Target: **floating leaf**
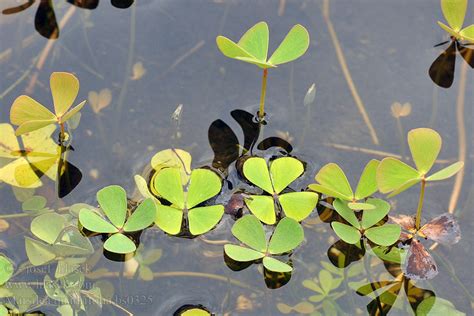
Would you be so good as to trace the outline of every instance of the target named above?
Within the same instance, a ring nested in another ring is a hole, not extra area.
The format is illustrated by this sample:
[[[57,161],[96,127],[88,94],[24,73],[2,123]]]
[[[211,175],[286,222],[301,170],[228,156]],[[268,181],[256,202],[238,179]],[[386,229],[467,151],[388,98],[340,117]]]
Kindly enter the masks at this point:
[[[276,222],[275,203],[273,197],[269,196],[262,196],[252,195],[245,199],[246,204],[249,209],[258,219],[267,224],[272,224]]]
[[[156,209],[152,199],[146,199],[139,205],[127,220],[122,229],[126,232],[132,232],[139,231],[144,229],[153,223],[156,218]]]
[[[390,204],[384,200],[378,199],[369,199],[368,202],[376,207],[374,208],[376,209],[364,211],[362,216],[361,227],[365,229],[369,228],[376,224],[381,220],[389,213],[390,209]]]
[[[244,247],[239,246],[230,244],[228,244],[224,246],[225,253],[232,259],[236,261],[243,262],[245,262],[257,260],[262,258],[265,256],[264,253],[251,249]]]
[[[297,221],[291,218],[286,217],[281,219],[274,231],[272,236],[269,242],[268,249],[268,253],[275,255],[282,254],[290,251],[294,249],[299,246],[304,239],[304,233],[303,228],[299,225]]]
[[[393,224],[386,224],[382,226],[374,227],[370,228],[365,231],[364,234],[369,240],[378,245],[385,246],[389,246],[394,244],[398,240],[400,236],[401,230],[400,226]]]
[[[313,209],[315,208],[318,201],[318,195],[311,192],[290,192],[279,196],[279,201],[287,217],[294,219],[297,221],[301,221],[308,217]]]
[[[358,229],[357,229],[353,227],[342,223],[336,222],[332,222],[331,225],[334,230],[335,233],[344,241],[350,244],[355,244],[360,241],[361,235]]]
[[[116,185],[112,185],[102,189],[97,192],[97,199],[101,208],[106,215],[115,227],[121,228],[124,224],[126,216],[127,208],[127,198],[125,190],[121,187]]]
[[[265,234],[263,227],[260,222],[255,216],[250,216],[248,215],[243,217],[236,221],[232,228],[232,234],[239,240],[243,243],[256,250],[261,252],[265,252],[267,248]]]
[[[263,262],[264,267],[268,270],[275,272],[280,272],[282,273],[287,272],[291,272],[293,268],[289,265],[281,261],[271,257],[264,257],[262,262]]]
[[[438,273],[438,269],[436,263],[432,257],[422,244],[418,240],[414,239],[411,242],[410,246],[405,263],[402,267],[406,277],[416,280],[426,280],[434,278]]]
[[[102,233],[114,233],[119,231],[115,226],[108,222],[94,211],[87,209],[82,209],[79,214],[79,220],[82,226],[91,231]]]
[[[420,228],[418,234],[424,237],[444,245],[452,245],[457,243],[461,238],[460,226],[452,214],[447,213],[438,216],[434,218]]]
[[[191,172],[191,163],[192,159],[191,155],[187,152],[183,150],[179,149],[167,149],[159,152],[152,157],[151,161],[151,165],[154,170],[158,173],[161,169],[169,167],[178,168],[181,175],[181,179],[182,183],[187,183],[189,179]]]
[[[133,241],[131,240],[126,236],[120,233],[117,233],[112,235],[106,240],[104,244],[104,248],[109,251],[114,253],[125,254],[134,252],[136,249],[136,247]]]
[[[301,176],[304,171],[303,164],[298,160],[294,158],[290,157],[281,157],[271,162],[270,167],[270,171],[271,179],[273,186],[273,193],[279,194],[285,188],[299,177]],[[255,159],[254,157],[250,159]]]
[[[209,231],[214,227],[215,227],[222,217],[224,212],[224,209],[222,205],[215,205],[213,206],[199,207],[191,209],[188,214],[189,224],[189,229],[192,235],[199,235],[205,233]]]
[[[0,285],[4,284],[10,279],[13,274],[14,269],[13,266],[12,262],[6,257],[2,255],[0,255]]]

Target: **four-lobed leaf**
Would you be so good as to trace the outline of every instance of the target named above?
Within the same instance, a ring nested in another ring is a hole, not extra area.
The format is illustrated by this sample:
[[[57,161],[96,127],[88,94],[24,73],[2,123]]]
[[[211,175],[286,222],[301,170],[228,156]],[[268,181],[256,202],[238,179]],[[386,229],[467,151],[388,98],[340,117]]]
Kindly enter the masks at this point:
[[[275,202],[279,203],[286,216],[291,218],[299,222],[306,218],[316,206],[318,199],[318,195],[314,192],[299,192],[281,193],[285,188],[303,174],[304,168],[302,162],[292,157],[284,157],[278,158],[272,161],[269,168],[265,159],[258,157],[251,157],[246,160],[243,166],[243,171],[244,175],[249,181],[270,195],[251,195],[245,199],[246,205],[255,216],[263,222],[267,224],[274,224],[276,221]]]
[[[82,109],[86,101],[83,101],[71,109],[73,103],[77,96],[79,89],[79,80],[72,74],[65,72],[52,72],[50,79],[50,86],[53,99],[54,109],[54,113],[41,104],[30,97],[25,95],[19,96],[12,104],[10,112],[10,120],[13,125],[17,125],[16,136],[37,130],[55,123],[63,124],[71,118]]]
[[[360,177],[355,194],[343,170],[336,163],[330,163],[322,167],[315,177],[317,184],[310,184],[309,188],[317,192],[319,192],[329,196],[341,199],[349,202],[348,205],[351,209],[357,210],[368,209],[372,209],[375,207],[369,203],[361,202],[371,195],[377,191],[376,171],[380,161],[373,159],[367,163]]]
[[[143,230],[152,224],[156,217],[156,205],[151,198],[146,199],[140,203],[131,215],[127,217],[127,198],[125,190],[121,187],[116,185],[112,185],[102,189],[97,192],[97,199],[101,208],[107,219],[94,210],[86,208],[81,209],[79,213],[79,221],[83,227],[92,232],[111,234],[105,242],[103,247],[109,252],[125,254],[136,251],[136,244],[125,234]]]
[[[153,189],[161,197],[171,203],[171,205],[157,205],[156,223],[158,227],[167,233],[172,235],[176,235],[180,233],[182,228],[183,216],[187,216],[189,227],[189,232],[193,235],[199,235],[207,232],[213,228],[220,220],[224,213],[224,205],[201,206],[197,206],[218,194],[221,190],[222,183],[220,177],[212,171],[207,169],[194,169],[189,177],[188,182],[182,183],[182,169],[174,167],[162,168],[156,175],[153,184]],[[187,191],[184,190],[184,185],[186,185]]]
[[[216,42],[219,49],[225,56],[231,58],[254,64],[263,69],[272,68],[277,66],[294,60],[300,57],[305,53],[309,46],[309,34],[305,27],[299,24],[292,27],[292,28],[274,52],[271,57],[267,59],[269,42],[269,30],[266,22],[259,22],[249,29],[240,39],[237,43],[223,36],[217,36]]]
[[[290,252],[300,245],[304,238],[304,233],[303,229],[297,221],[288,217],[281,219],[274,230],[270,239],[267,243],[264,227],[258,218],[253,215],[246,215],[235,222],[232,228],[233,235],[243,244],[248,247],[231,244],[226,244],[224,248],[226,255],[234,261],[243,262],[248,262],[262,259],[263,266],[268,270],[276,272],[291,272],[293,267],[271,256],[280,255]]]
[[[438,21],[438,25],[449,34],[458,40],[465,40],[469,42],[474,43],[474,23],[464,28],[463,27],[464,20],[466,13],[468,2],[467,0],[441,0],[441,6],[442,12],[445,18],[448,23],[448,25]]]
[[[393,157],[384,158],[380,163],[378,167],[376,176],[378,188],[382,193],[390,193],[389,197],[397,195],[412,186],[422,181],[438,181],[446,179],[452,176],[461,170],[465,162],[459,161],[429,176],[427,175],[434,164],[439,154],[442,144],[442,140],[439,134],[434,130],[427,128],[412,129],[408,134],[408,143],[416,169],[405,163]]]

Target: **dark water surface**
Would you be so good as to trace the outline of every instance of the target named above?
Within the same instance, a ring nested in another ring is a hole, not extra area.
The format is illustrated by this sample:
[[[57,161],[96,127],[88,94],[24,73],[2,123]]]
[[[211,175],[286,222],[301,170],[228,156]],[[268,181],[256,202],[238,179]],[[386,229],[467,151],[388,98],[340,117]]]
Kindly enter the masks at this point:
[[[110,105],[97,114],[86,103],[79,126],[73,135],[74,150],[70,159],[84,174],[79,186],[63,199],[56,198],[54,182],[47,180],[36,192],[48,198],[48,207],[57,208],[80,202],[96,204],[95,193],[105,185],[120,184],[131,194],[135,188],[133,176],[142,173],[155,152],[172,147],[183,148],[192,154],[194,167],[211,164],[213,154],[207,139],[209,124],[221,118],[238,131],[238,125],[231,119],[230,110],[242,109],[255,113],[258,107],[262,71],[256,67],[225,58],[215,46],[215,37],[221,33],[236,41],[245,30],[259,21],[267,21],[270,28],[270,53],[291,27],[298,22],[308,29],[311,39],[309,51],[298,60],[269,71],[266,110],[269,114],[269,123],[264,129],[265,136],[287,137],[294,149],[292,153],[309,164],[301,187],[313,182],[313,175],[326,163],[336,162],[344,169],[353,186],[367,160],[384,158],[384,153],[401,154],[405,146],[389,107],[395,102],[412,104],[411,115],[401,118],[404,137],[409,129],[431,126],[441,134],[443,143],[440,160],[465,160],[464,177],[454,212],[461,224],[462,240],[452,248],[438,246],[433,252],[441,273],[433,280],[417,282],[417,286],[434,291],[437,297],[449,300],[460,311],[472,316],[474,277],[472,273],[474,217],[474,205],[472,133],[474,96],[473,71],[458,57],[453,87],[446,89],[437,87],[428,76],[428,67],[443,50],[432,46],[448,38],[436,24],[442,17],[438,1],[330,0],[330,22],[335,31],[350,74],[379,141],[376,145],[360,113],[342,70],[322,9],[324,1],[271,1],[137,0],[129,9],[119,9],[104,0],[93,10],[75,8],[65,1],[53,0],[58,22],[70,15],[60,30],[59,39],[49,41],[34,30],[34,18],[38,3],[19,13],[0,16],[0,122],[9,123],[9,109],[16,96],[27,94],[50,107],[49,75],[55,71],[73,72],[81,82],[78,100],[87,99],[89,92],[110,89],[112,96]],[[329,225],[321,222],[314,211],[305,227],[305,243],[293,255],[294,272],[289,283],[278,289],[267,289],[257,264],[237,273],[224,265],[222,240],[234,240],[229,231],[233,221],[226,217],[214,231],[202,237],[191,240],[170,237],[155,229],[145,231],[140,240],[145,249],[162,248],[162,258],[151,266],[156,275],[153,281],[124,277],[124,263],[111,261],[102,256],[94,269],[108,269],[99,279],[111,282],[115,288],[113,301],[136,315],[170,315],[183,304],[201,304],[219,315],[275,315],[280,313],[277,304],[295,305],[316,293],[302,286],[303,280],[316,278],[328,261],[327,250],[337,239]],[[335,291],[332,299],[338,315],[364,315],[370,299],[356,294],[350,283],[386,279],[388,275],[382,265],[369,258],[361,262],[361,272],[344,280]],[[9,230],[0,233],[5,253],[19,265],[27,259],[24,249],[24,237],[30,218],[11,218]],[[448,210],[455,179],[429,185],[425,199],[424,217],[429,219]],[[419,188],[413,188],[390,200],[395,213],[411,214],[415,212]],[[21,213],[21,206],[9,185],[0,182],[0,214]],[[389,315],[412,314],[406,297],[401,296]],[[305,93],[312,83],[316,84],[316,99],[309,109],[302,104]],[[179,104],[183,104],[178,136],[171,116]],[[17,280],[42,281],[44,275],[31,272]],[[126,313],[105,303],[102,313],[106,315]],[[313,302],[313,307],[324,315],[332,311],[321,302]],[[132,72],[136,63],[141,63],[146,71],[142,77]],[[18,5],[17,1],[7,0],[0,3],[1,10]],[[49,314],[56,314],[55,306],[47,304],[38,308]],[[40,68],[35,65],[45,49],[49,49]],[[473,21],[472,2],[465,21]],[[363,265],[374,266],[367,278]],[[94,244],[100,253],[101,241],[95,238]],[[460,132],[466,142],[460,145]]]

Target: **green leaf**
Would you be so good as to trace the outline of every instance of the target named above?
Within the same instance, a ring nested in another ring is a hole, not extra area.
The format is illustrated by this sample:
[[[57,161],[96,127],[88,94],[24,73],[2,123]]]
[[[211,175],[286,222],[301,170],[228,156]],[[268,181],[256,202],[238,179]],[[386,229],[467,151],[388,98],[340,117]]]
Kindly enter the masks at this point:
[[[232,234],[239,240],[243,243],[257,251],[264,252],[266,251],[267,247],[265,232],[263,226],[260,222],[255,216],[251,215],[246,215],[236,221],[232,228]]]
[[[387,197],[390,198],[397,195],[402,192],[414,185],[420,182],[422,180],[419,178],[415,179],[411,179],[404,183],[399,187],[395,190],[390,193]]]
[[[266,269],[274,272],[278,272],[283,273],[292,271],[292,267],[289,265],[281,261],[274,258],[268,257],[264,257],[263,260],[263,264]]]
[[[37,237],[42,240],[52,245],[56,240],[61,232],[64,228],[66,224],[66,219],[62,216],[58,214],[54,213],[46,213],[38,216],[32,220],[30,227],[31,232]]]
[[[52,246],[28,237],[25,237],[25,247],[28,258],[31,263],[36,266],[45,264],[45,263],[49,262],[55,258],[57,254],[55,254]]]
[[[252,183],[265,191],[270,194],[273,194],[274,192],[270,175],[265,159],[258,157],[251,157],[244,162],[243,169],[244,176]]]
[[[121,228],[124,225],[127,211],[127,198],[125,190],[121,187],[117,185],[113,185],[105,187],[97,192],[97,199],[102,210],[115,227]]]
[[[462,39],[471,42],[469,43],[474,43],[474,24],[472,24],[465,28],[460,31],[460,35],[464,38]]]
[[[157,214],[155,222],[157,226],[165,232],[169,234],[174,235],[178,234],[181,230],[183,215],[183,211],[179,209],[173,207],[162,205],[157,205],[156,215]]]
[[[1,305],[0,306],[0,316],[8,316],[9,314],[8,310],[3,304]]]
[[[332,289],[333,280],[333,276],[332,275],[329,271],[325,270],[321,270],[319,273],[319,280],[322,289],[325,294],[329,294]]]
[[[252,213],[254,215],[260,220],[266,224],[273,225],[276,221],[275,208],[274,201],[273,197],[269,196],[262,196],[252,195],[244,200],[247,206]]]
[[[219,176],[211,170],[205,169],[196,169],[192,171],[189,185],[188,190],[186,206],[189,209],[211,198],[219,193],[221,189],[221,180]]]
[[[217,36],[216,41],[216,43],[220,51],[227,57],[235,59],[235,58],[240,57],[244,57],[257,60],[257,59],[248,52],[231,40],[223,36]]]
[[[381,161],[377,170],[377,184],[380,192],[384,193],[388,193],[396,190],[403,187],[405,191],[407,189],[412,185],[413,185],[418,181],[414,181],[416,180],[421,179],[421,174],[415,169],[401,161],[391,157],[387,157],[389,158],[385,158]],[[409,186],[405,186],[405,184],[412,184]],[[397,192],[400,193],[401,191]]]
[[[52,124],[56,123],[56,120],[31,120],[33,121],[29,121],[22,124],[16,129],[15,134],[17,136],[18,136],[38,130]]]
[[[331,225],[335,233],[345,242],[351,244],[355,244],[359,242],[361,237],[359,230],[351,226],[339,222],[333,221]]]
[[[112,235],[106,240],[104,244],[104,248],[108,251],[113,253],[124,254],[131,253],[135,251],[136,247],[135,243],[126,236],[120,233],[117,233]]]
[[[207,232],[211,230],[221,219],[224,213],[224,205],[212,205],[214,206],[198,207],[190,210],[188,214],[189,225],[189,229],[191,234],[196,236]]]
[[[303,229],[299,223],[295,220],[288,217],[284,217],[286,218],[281,219],[277,225],[269,242],[268,248],[268,252],[274,255],[282,254],[290,251],[294,249],[299,246],[304,239],[304,233]]]
[[[77,96],[79,89],[79,80],[73,75],[69,73],[65,72],[52,72],[50,79],[50,83],[51,93],[52,93],[55,112],[57,117],[60,117],[69,110]]]
[[[280,195],[278,199],[281,205],[286,216],[295,220],[299,222],[303,220],[308,217],[313,209],[315,208],[318,201],[318,195],[313,192],[292,192]]]
[[[304,171],[304,167],[301,161],[295,158],[291,157],[282,157],[275,160],[271,162],[270,167],[270,173],[273,186],[275,194],[278,194],[301,175]]]
[[[401,230],[400,226],[395,224],[386,224],[382,226],[373,227],[366,230],[364,234],[369,240],[378,245],[385,246],[389,246],[394,244],[398,240],[400,236]]]
[[[316,181],[321,185],[332,191],[338,192],[345,200],[352,200],[353,196],[353,192],[351,187],[348,181],[346,176],[341,168],[337,164],[333,163],[329,163],[322,167],[315,177]],[[321,192],[325,194],[327,193]]]
[[[308,48],[310,40],[309,38],[309,34],[305,27],[299,24],[297,24],[291,29],[279,46],[272,55],[268,61],[270,64],[277,65],[289,62],[294,60],[298,58],[304,54]]]
[[[390,209],[390,204],[384,200],[378,199],[368,199],[368,203],[369,203],[375,206],[375,209],[369,210],[364,210],[362,216],[361,227],[364,229],[370,228],[381,220],[389,213]]]
[[[65,122],[72,118],[75,115],[82,109],[86,102],[86,99],[79,104],[70,110],[61,117],[61,121],[59,121],[63,123]]]
[[[439,297],[431,296],[422,300],[419,304],[416,309],[416,316],[441,316],[445,315],[454,316],[463,316],[467,315],[463,312],[459,311],[453,303],[445,299]]]
[[[45,197],[41,196],[33,196],[28,199],[22,203],[22,210],[25,211],[37,211],[41,210],[46,207],[47,201]]]
[[[322,185],[318,184],[309,184],[309,186],[308,186],[310,190],[323,194],[324,194],[327,196],[349,201],[353,199],[347,197],[347,196],[340,193],[336,191]]]
[[[367,203],[355,202],[349,202],[347,204],[350,209],[358,211],[359,210],[370,210],[375,208],[376,207],[371,204]]]
[[[437,172],[426,178],[426,181],[438,181],[450,178],[451,177],[460,171],[464,166],[464,162],[463,161],[459,161]]]
[[[137,188],[141,195],[145,198],[151,198],[153,199],[155,203],[159,203],[159,202],[153,195],[149,190],[147,181],[140,175],[135,175],[134,178],[135,183]]]
[[[125,232],[130,232],[139,231],[151,225],[155,221],[156,217],[156,207],[152,199],[146,199],[139,205],[127,220],[123,228]]]
[[[235,261],[242,262],[247,262],[256,260],[260,259],[264,257],[264,254],[255,250],[231,244],[225,244],[224,248],[226,255]]]
[[[192,159],[191,155],[187,152],[181,149],[167,149],[159,152],[154,155],[151,160],[151,165],[154,170],[158,173],[161,169],[171,167],[180,169],[181,183],[187,183],[189,179],[191,172],[191,165]]]
[[[241,38],[237,44],[239,46],[244,50],[260,61],[266,62],[268,50],[269,40],[269,31],[268,26],[266,22],[259,22],[249,29]]]
[[[360,226],[360,224],[353,210],[349,208],[346,201],[343,201],[339,199],[337,199],[333,202],[333,206],[338,214],[342,216],[345,220],[353,226],[358,229]]]
[[[443,23],[439,21],[437,21],[438,25],[451,36],[458,38],[459,37],[459,33],[456,32],[448,26]]]
[[[4,284],[10,279],[13,274],[14,268],[12,263],[9,259],[2,255],[0,255],[0,286]]]
[[[243,61],[249,63],[254,64],[258,66],[263,69],[277,67],[273,65],[265,62],[262,62],[258,60],[253,58],[241,57],[236,57],[235,59]]]
[[[16,98],[11,107],[10,112],[10,122],[14,125],[19,126],[27,122],[32,121],[56,121],[56,117],[51,111],[35,100],[30,97],[25,95],[22,95]]]
[[[414,129],[408,132],[408,142],[413,159],[417,167],[419,173],[423,174],[427,174],[433,165],[439,153],[441,148],[442,142],[440,135],[435,131],[431,129],[427,128],[417,128],[419,129]]]
[[[454,31],[458,32],[462,27],[466,13],[467,5],[467,0],[441,0],[441,6],[443,14],[448,23]]]
[[[82,209],[79,213],[79,221],[83,227],[93,232],[102,233],[111,233],[118,232],[118,229],[95,212],[91,210],[87,209]]]
[[[179,208],[183,210],[185,206],[183,186],[181,180],[180,170],[176,168],[164,168],[158,172],[154,180],[154,187],[158,194]]]
[[[373,158],[365,167],[360,177],[359,182],[356,189],[355,196],[354,194],[356,200],[360,200],[366,198],[374,193],[378,190],[377,186],[376,175],[377,168],[381,162]]]

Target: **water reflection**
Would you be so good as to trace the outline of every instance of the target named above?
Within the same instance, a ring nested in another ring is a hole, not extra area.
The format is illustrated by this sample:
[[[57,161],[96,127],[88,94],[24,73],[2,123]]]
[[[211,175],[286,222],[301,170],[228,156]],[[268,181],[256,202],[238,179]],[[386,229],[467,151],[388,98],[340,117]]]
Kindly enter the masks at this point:
[[[430,67],[429,71],[429,75],[433,82],[439,86],[445,88],[450,88],[454,80],[455,66],[457,51],[461,55],[464,60],[474,69],[474,50],[467,47],[468,44],[463,44],[454,38],[450,41],[441,43],[435,46],[436,47],[449,43],[450,44],[442,54],[437,57]]]
[[[36,31],[44,37],[50,39],[57,39],[60,32],[55,13],[53,4],[53,0],[39,0],[39,4],[35,16],[34,24]],[[69,3],[77,7],[91,10],[97,8],[100,0],[65,0]],[[34,4],[36,0],[26,0],[28,1],[18,6],[5,9],[1,12],[5,15],[15,14],[24,11]],[[134,2],[134,0],[111,0],[111,5],[117,8],[125,9],[131,6]]]

